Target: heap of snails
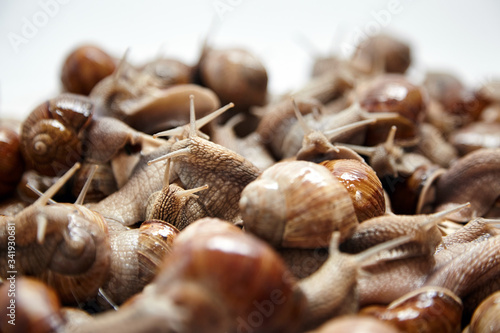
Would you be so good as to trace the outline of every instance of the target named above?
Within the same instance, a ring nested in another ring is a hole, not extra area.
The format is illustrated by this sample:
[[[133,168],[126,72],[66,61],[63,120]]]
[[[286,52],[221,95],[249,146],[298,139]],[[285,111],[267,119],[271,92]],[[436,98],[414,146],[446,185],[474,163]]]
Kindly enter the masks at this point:
[[[317,59],[310,82],[287,96],[269,96],[266,69],[257,57],[244,49],[216,49],[206,44],[193,67],[175,59],[160,58],[138,67],[129,63],[125,55],[117,60],[96,46],[84,45],[69,54],[61,70],[62,93],[37,106],[23,122],[0,120],[0,274],[3,284],[0,290],[0,332],[341,332],[491,332],[498,331],[500,278],[500,180],[500,81],[491,81],[474,90],[449,73],[428,73],[423,82],[413,82],[404,74],[411,64],[410,46],[389,36],[379,35],[360,44],[351,59],[332,57]],[[16,271],[17,326],[8,323],[8,271]],[[9,262],[9,235],[15,230],[15,261]]]

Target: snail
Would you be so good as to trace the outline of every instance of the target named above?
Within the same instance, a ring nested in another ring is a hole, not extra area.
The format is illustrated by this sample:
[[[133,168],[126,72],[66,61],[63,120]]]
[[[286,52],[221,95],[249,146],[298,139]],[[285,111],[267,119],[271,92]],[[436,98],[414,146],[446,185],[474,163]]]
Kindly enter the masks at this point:
[[[500,324],[498,320],[500,313],[499,305],[500,303],[500,291],[497,291],[484,300],[477,308],[474,312],[471,322],[468,329],[467,333],[492,332],[496,332],[500,330]]]
[[[226,122],[224,125],[217,125],[211,136],[211,140],[215,143],[225,147],[243,156],[244,157],[261,170],[263,170],[275,163],[275,159],[271,155],[264,146],[259,135],[255,131],[242,138],[239,137],[235,132],[235,125],[244,121],[244,114],[237,114]]]
[[[499,272],[500,262],[499,250],[500,244],[500,237],[496,235],[479,242],[473,242],[463,245],[447,260],[441,260],[440,264],[428,277],[425,282],[425,286],[437,286],[448,288],[464,301],[464,307],[469,308],[474,307],[485,298],[494,291],[499,290],[500,286],[497,282]],[[445,250],[438,253],[443,254]]]
[[[425,157],[416,153],[408,153],[400,146],[395,144],[395,138],[397,130],[397,126],[392,126],[390,131],[386,139],[386,141],[373,147],[367,147],[348,144],[343,144],[344,146],[353,150],[362,155],[368,156],[370,165],[376,172],[379,177],[390,176],[396,177],[400,174],[404,176],[407,176],[413,173],[419,166],[433,164]]]
[[[187,123],[189,119],[189,111],[185,101],[189,95],[195,95],[197,99],[196,106],[200,115],[206,115],[220,106],[219,98],[213,91],[195,84],[179,84],[163,89],[156,87],[150,74],[144,73],[127,65],[124,58],[114,74],[104,79],[95,86],[89,96],[95,105],[96,115],[118,118],[130,126],[140,131],[150,134]]]
[[[65,324],[65,319],[61,312],[61,305],[58,297],[55,291],[40,281],[32,278],[24,277],[17,277],[14,281],[15,287],[8,283],[4,284],[0,289],[0,299],[2,319],[0,323],[1,330],[5,333],[24,332],[28,333],[43,332],[54,332],[61,331]]]
[[[233,222],[239,221],[239,209],[238,204],[241,192],[245,186],[256,178],[260,172],[253,164],[241,156],[221,146],[204,139],[197,134],[195,117],[194,96],[190,96],[190,106],[191,118],[189,134],[187,138],[173,143],[170,153],[148,162],[150,164],[157,161],[173,158],[175,162],[173,170],[184,188],[196,188],[201,186],[208,185],[207,189],[198,194],[199,200],[207,209],[212,217],[216,217]]]
[[[201,83],[215,92],[220,99],[222,104],[233,102],[239,110],[246,110],[252,106],[259,106],[264,105],[267,99],[267,88],[268,78],[266,69],[258,58],[253,54],[246,50],[237,48],[227,49],[215,49],[205,46],[203,50],[198,64],[199,76]]]
[[[399,128],[396,138],[399,142],[411,142],[418,138],[418,126],[424,119],[426,114],[428,99],[424,90],[408,81],[404,76],[397,74],[386,74],[374,78],[365,83],[358,86],[354,94],[361,106],[366,112],[375,114],[380,113],[393,114],[394,118],[381,119],[374,124],[368,126],[364,144],[370,146],[376,145],[384,141],[393,125]]]
[[[456,205],[462,202],[471,202],[471,207],[449,217],[451,220],[463,222],[477,216],[481,216],[488,212],[500,195],[500,188],[497,182],[499,169],[500,148],[494,149],[480,149],[472,152],[461,158],[455,163],[443,174],[439,178],[435,183],[436,198],[435,205],[437,211],[443,210]]]
[[[6,126],[0,126],[0,156],[2,156],[0,163],[0,198],[5,196],[13,191],[21,178],[24,170],[24,161],[20,151],[20,138],[18,133],[14,130]]]
[[[88,95],[94,86],[100,81],[114,72],[116,67],[115,60],[102,49],[93,45],[82,45],[73,50],[65,59],[61,72],[61,82],[65,91],[72,93],[84,95]]]
[[[150,283],[158,272],[164,258],[169,255],[172,250],[172,242],[180,231],[170,224],[160,220],[147,220],[141,224],[140,228],[117,230],[114,232],[110,232],[110,240],[111,248],[109,276],[105,283],[101,287],[100,292],[113,303],[113,306],[121,304],[134,295],[138,293],[149,283]]]
[[[457,130],[450,134],[450,142],[459,152],[463,156],[475,150],[483,148],[500,148],[500,137],[498,133],[500,132],[500,124],[496,122],[474,122]]]
[[[93,113],[93,104],[87,97],[65,93],[44,103],[35,108],[22,124],[20,149],[28,168],[33,169],[44,175],[55,176],[68,170],[74,163],[82,160],[83,149],[82,142],[85,128],[90,124]]]
[[[385,195],[381,183],[374,170],[366,164],[354,159],[325,160],[319,164],[324,166],[344,185],[348,192],[354,207],[357,218],[360,223],[374,217],[384,215],[386,211]]]
[[[195,193],[208,189],[207,185],[188,190],[183,189],[175,183],[169,185],[171,160],[167,160],[167,164],[164,179],[163,189],[152,194],[148,200],[146,211],[146,220],[158,219],[169,223],[181,230],[187,226],[192,222],[196,220],[211,215],[201,201],[200,203]]]
[[[192,82],[193,71],[192,67],[176,59],[161,57],[147,63],[143,67],[143,72],[152,76],[156,79],[154,82],[158,88],[166,88],[172,85],[179,84],[187,84]]]
[[[293,124],[297,121],[293,104],[288,100],[282,100],[282,101],[268,105],[262,108],[263,115],[255,132],[260,136],[260,140],[270,151],[275,158],[280,159],[283,157],[283,143],[288,133],[292,130]],[[307,99],[295,98],[297,106],[302,114],[307,114],[322,108],[322,104],[317,100],[313,99]]]
[[[265,170],[257,179],[246,186],[241,195],[240,204],[241,214],[245,230],[251,232],[264,239],[274,246],[296,248],[309,248],[324,247],[328,245],[332,231],[340,231],[342,240],[348,238],[354,231],[358,222],[350,196],[345,188],[325,167],[306,161],[279,162]]]
[[[334,140],[342,140],[342,137],[349,136],[349,132],[360,130],[358,129],[377,120],[375,119],[368,119],[359,121],[330,130],[323,132],[311,129],[302,115],[294,99],[292,97],[292,101],[294,108],[295,116],[296,116],[299,124],[305,134],[302,141],[302,146],[296,155],[296,160],[304,160],[318,163],[326,160],[343,159],[355,159],[361,161],[363,161],[362,157],[352,150],[344,146],[335,146],[329,141]]]
[[[152,285],[124,305],[116,312],[97,316],[93,323],[79,327],[75,332],[90,332],[111,330],[124,332],[153,331],[199,332],[204,331],[218,332],[257,329],[262,332],[297,332],[305,300],[299,290],[294,289],[294,280],[287,276],[285,267],[279,257],[267,244],[229,224],[220,220],[207,218],[200,220],[186,228],[174,242],[174,249],[171,255],[166,258],[162,269]]]
[[[384,71],[388,73],[405,73],[411,62],[411,51],[409,45],[391,36],[380,34],[368,38],[359,44],[350,60],[351,65],[360,70],[366,73],[374,74],[378,71]]]
[[[480,92],[477,92],[465,87],[457,78],[450,74],[436,72],[438,73],[428,73],[423,84],[427,87],[432,100],[429,106],[427,117],[429,122],[436,126],[446,137],[457,129],[470,124],[478,119],[488,104],[488,97]]]
[[[307,115],[303,117],[305,121],[297,121],[294,123],[285,137],[281,148],[281,152],[284,158],[295,156],[301,150],[306,149],[306,142],[311,140],[307,136],[315,135],[317,131],[321,132],[331,142],[354,143],[362,143],[365,139],[365,134],[368,128],[374,123],[380,122],[386,118],[391,119],[396,118],[392,115],[387,113],[369,114],[357,103],[354,103],[345,109],[335,114],[326,114],[315,118],[313,115]],[[308,123],[308,126],[303,125]],[[315,131],[310,129],[316,129]]]
[[[360,315],[369,315],[392,325],[399,330],[403,332],[414,333],[430,333],[434,332],[453,333],[457,333],[461,332],[461,320],[463,308],[462,301],[451,291],[445,288],[433,287],[423,287],[411,292],[392,302],[387,306],[371,306],[364,308],[360,311]]]
[[[7,271],[15,270],[20,274],[38,277],[56,289],[63,303],[72,303],[87,300],[96,295],[99,288],[107,278],[110,264],[110,247],[107,224],[101,216],[79,205],[56,204],[46,205],[52,196],[75,172],[80,164],[76,164],[34,203],[6,221],[2,221],[2,258],[2,271],[0,275],[4,278],[8,276]],[[15,241],[9,241],[16,250],[16,260],[14,266],[7,267],[7,243],[8,232],[15,223]]]
[[[428,215],[392,215],[375,217],[365,221],[357,226],[355,233],[341,244],[341,250],[350,253],[357,253],[378,244],[382,243],[388,240],[403,236],[411,236],[411,241],[406,243],[404,248],[397,249],[402,253],[395,254],[400,258],[408,258],[414,256],[432,256],[435,252],[442,239],[441,233],[437,226],[438,223],[442,221],[448,216],[460,210],[470,206],[470,204],[466,203],[445,211]]]
[[[142,155],[129,176],[123,183],[119,190],[97,203],[87,205],[93,210],[100,212],[104,217],[116,220],[125,225],[129,226],[135,224],[136,222],[145,220],[146,210],[145,205],[152,193],[162,190],[165,172],[165,164],[157,163],[148,166],[149,162],[166,154],[172,151],[172,146],[174,142],[181,141],[187,138],[189,134],[189,126],[181,126],[170,130],[159,133],[153,137],[164,136],[169,136],[170,138],[166,143],[162,143],[156,148],[147,153]],[[217,110],[195,122],[195,128],[201,128],[207,124],[224,112],[232,106],[231,104]],[[177,175],[172,171],[169,183],[177,179]],[[206,137],[206,135],[198,131],[198,136],[202,137]]]
[[[414,151],[421,154],[434,163],[442,167],[448,167],[458,158],[458,154],[457,150],[452,143],[453,141],[449,142],[445,139],[440,131],[433,125],[426,123],[419,124],[419,133],[420,131],[419,139]]]

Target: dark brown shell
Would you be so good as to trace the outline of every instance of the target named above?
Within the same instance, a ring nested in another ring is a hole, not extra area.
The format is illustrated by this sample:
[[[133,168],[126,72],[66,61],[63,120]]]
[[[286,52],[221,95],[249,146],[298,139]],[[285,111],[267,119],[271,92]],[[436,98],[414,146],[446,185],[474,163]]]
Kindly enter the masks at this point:
[[[395,74],[387,74],[376,78],[366,84],[366,86],[361,86],[359,99],[361,106],[371,113],[382,112],[387,112],[396,114],[404,119],[388,119],[379,121],[369,126],[367,135],[366,144],[371,146],[381,142],[387,137],[389,131],[392,126],[397,126],[398,130],[396,135],[396,139],[406,139],[415,138],[417,131],[416,126],[424,119],[427,106],[427,96],[421,88],[409,82],[404,76]]]
[[[32,111],[23,124],[21,132],[21,151],[28,167],[34,169],[44,175],[52,176],[59,175],[66,171],[77,162],[81,160],[83,152],[82,147],[83,131],[90,123],[93,111],[93,104],[87,97],[71,94],[63,94],[42,104]]]
[[[366,164],[356,160],[350,159],[340,160],[335,160],[325,161],[320,164],[326,167],[346,188],[353,203],[354,208],[359,222],[378,216],[385,214],[385,198],[382,185],[374,170]]]
[[[218,50],[206,49],[199,63],[201,81],[206,86],[211,89],[220,97],[222,105],[233,102],[238,109],[246,110],[251,106],[260,106],[265,104],[267,96],[267,85],[268,81],[267,72],[264,66],[256,56],[245,50],[241,49],[230,49]]]
[[[13,130],[3,126],[0,129],[0,157],[1,155],[0,164],[0,197],[1,197],[13,191],[21,178],[24,171],[24,162],[20,150],[20,141],[19,134]]]
[[[64,90],[68,92],[77,94],[88,95],[94,86],[101,80],[115,71],[116,65],[114,59],[99,47],[91,45],[84,45],[77,48],[71,53],[67,57],[62,68],[61,76],[61,80]]]
[[[387,308],[382,306],[373,306],[363,309],[360,313],[364,315],[370,315],[382,320],[390,323],[402,331],[410,333],[431,333],[435,332],[452,333],[460,333],[461,319],[463,308],[461,300],[448,289],[436,287],[424,287],[410,293],[391,303]]]

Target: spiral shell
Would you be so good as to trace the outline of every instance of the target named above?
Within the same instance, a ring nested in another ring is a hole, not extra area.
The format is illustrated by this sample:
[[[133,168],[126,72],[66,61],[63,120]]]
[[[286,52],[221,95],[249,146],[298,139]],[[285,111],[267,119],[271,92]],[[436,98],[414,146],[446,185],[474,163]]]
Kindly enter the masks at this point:
[[[83,131],[90,123],[92,116],[93,104],[87,97],[71,94],[63,94],[42,104],[32,111],[23,124],[21,132],[21,152],[28,166],[44,175],[51,176],[58,175],[66,171],[75,163],[82,159],[82,145]]]
[[[299,248],[312,248],[328,246],[332,231],[340,231],[342,240],[349,237],[354,231],[358,222],[350,196],[345,188],[325,167],[306,161],[294,161],[292,162],[280,162],[267,169],[254,181],[246,186],[241,195],[240,204],[241,215],[244,222],[245,229],[255,234],[276,246]]]

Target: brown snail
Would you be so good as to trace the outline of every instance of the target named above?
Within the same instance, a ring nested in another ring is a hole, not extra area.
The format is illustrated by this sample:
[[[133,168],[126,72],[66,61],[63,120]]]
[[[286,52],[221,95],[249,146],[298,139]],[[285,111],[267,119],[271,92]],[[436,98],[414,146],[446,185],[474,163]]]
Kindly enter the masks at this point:
[[[82,45],[71,52],[67,57],[63,65],[61,73],[61,81],[65,91],[72,93],[84,95],[88,95],[96,84],[103,79],[114,72],[116,65],[114,59],[99,47],[92,45]]]
[[[500,171],[498,167],[500,159],[500,148],[493,149],[480,149],[472,152],[461,158],[448,169],[435,183],[436,197],[435,205],[437,211],[447,209],[463,202],[471,202],[471,207],[451,216],[450,219],[461,222],[465,222],[472,218],[484,215],[494,204],[500,193],[500,186],[497,175]]]
[[[353,203],[357,218],[360,223],[368,219],[385,214],[386,204],[382,184],[374,170],[366,164],[354,159],[341,159],[320,162],[324,166],[344,185],[348,192]]]
[[[75,332],[89,332],[109,330],[118,330],[122,332],[149,331],[168,331],[173,330],[184,333],[206,331],[218,332],[257,329],[261,332],[298,332],[304,305],[304,298],[300,291],[294,288],[295,280],[286,275],[286,269],[281,260],[271,247],[254,237],[225,222],[215,219],[202,219],[186,228],[182,235],[174,241],[174,250],[165,260],[162,270],[152,285],[124,305],[116,312],[98,316],[93,323],[79,327]],[[197,232],[189,232],[194,227]],[[136,319],[141,318],[140,323]]]
[[[500,330],[500,324],[498,319],[500,316],[500,291],[497,291],[484,300],[478,307],[475,311],[471,320],[469,328],[467,332],[470,333],[479,333],[496,332]]]
[[[20,150],[20,139],[18,133],[6,126],[0,126],[0,156],[2,156],[0,163],[0,198],[12,192],[21,178],[24,170],[24,162]]]
[[[391,36],[385,35],[375,35],[360,43],[357,48],[350,61],[355,68],[367,73],[374,74],[377,72],[400,73],[405,73],[411,62],[411,55],[409,45]]]
[[[257,179],[246,186],[241,195],[240,204],[241,213],[245,229],[266,240],[274,246],[296,248],[309,248],[324,247],[328,245],[332,231],[340,231],[342,240],[348,238],[354,231],[358,223],[352,202],[346,189],[325,167],[306,161],[279,162],[264,171]]]
[[[320,333],[398,333],[399,331],[394,327],[380,320],[364,315],[345,315],[328,321],[313,332]]]
[[[67,170],[76,162],[81,161],[83,153],[83,142],[85,128],[90,124],[93,113],[93,104],[87,97],[65,93],[44,103],[33,110],[23,123],[21,134],[21,151],[28,167],[34,169],[44,175],[52,176],[59,175]]]
[[[219,50],[205,47],[202,53],[199,63],[199,74],[202,84],[211,89],[220,97],[222,105],[232,102],[241,110],[246,110],[251,106],[261,106],[266,102],[267,96],[267,88],[268,78],[266,69],[258,58],[251,53],[243,49],[221,49]]]
[[[46,282],[56,290],[64,303],[73,303],[90,299],[96,295],[99,288],[108,277],[110,258],[110,247],[107,224],[102,216],[80,205],[60,204],[46,205],[52,196],[75,172],[80,164],[76,164],[34,203],[13,217],[2,222],[1,228],[5,230],[2,251],[3,257],[7,259],[7,231],[14,223],[16,235],[15,240],[8,243],[14,243],[18,255],[14,269],[20,274],[35,276]],[[1,276],[5,278],[9,269],[3,258]]]
[[[195,117],[194,96],[190,96],[191,123],[188,138],[173,143],[170,153],[149,162],[150,164],[157,161],[168,159],[174,159],[175,164],[173,170],[184,188],[195,188],[208,185],[208,189],[198,193],[199,200],[207,209],[212,217],[216,217],[234,222],[239,221],[239,210],[238,203],[240,199],[241,192],[245,186],[256,178],[260,172],[254,165],[243,157],[221,146],[204,139],[197,134]]]

